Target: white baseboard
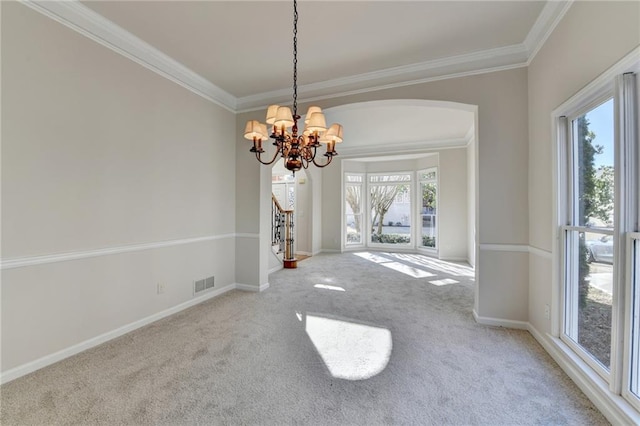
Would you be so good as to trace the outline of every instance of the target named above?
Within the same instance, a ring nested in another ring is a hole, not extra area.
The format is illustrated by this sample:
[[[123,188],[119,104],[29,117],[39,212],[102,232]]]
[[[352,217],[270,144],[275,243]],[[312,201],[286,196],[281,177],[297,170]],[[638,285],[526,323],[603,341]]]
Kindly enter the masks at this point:
[[[524,321],[520,321],[503,319],[487,317],[483,317],[478,315],[474,308],[473,314],[475,321],[480,324],[485,325],[501,327],[528,330],[529,328],[529,323]]]
[[[464,262],[469,263],[468,260],[468,258],[464,257],[445,257],[438,259],[440,260],[452,262]]]
[[[283,264],[281,264],[279,265],[274,267],[269,270],[268,273],[269,274],[276,272],[284,268]]]
[[[241,291],[257,292],[261,292],[269,288],[270,284],[268,283],[261,284],[259,287],[257,286],[245,284],[236,283],[235,288]]]
[[[483,251],[493,251],[516,252],[525,252],[523,253],[529,252],[529,246],[521,244],[495,244],[481,243],[478,248]]]
[[[206,294],[190,300],[113,330],[79,343],[72,346],[9,370],[0,374],[0,384],[6,383],[67,358],[135,330],[151,323],[220,295],[236,288],[236,284],[230,284],[224,287],[211,291]]]
[[[536,328],[529,324],[528,330],[550,355],[562,369],[613,425],[640,424],[640,413],[619,395],[614,394],[610,391],[607,383],[565,344],[558,338],[540,333]]]

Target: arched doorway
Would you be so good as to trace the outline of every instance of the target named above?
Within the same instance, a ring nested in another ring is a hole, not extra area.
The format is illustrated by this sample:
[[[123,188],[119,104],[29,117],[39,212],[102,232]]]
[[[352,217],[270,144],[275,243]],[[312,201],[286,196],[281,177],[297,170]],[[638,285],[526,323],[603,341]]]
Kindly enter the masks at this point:
[[[300,170],[294,174],[285,168],[282,161],[276,161],[272,167],[271,172],[271,182],[272,194],[276,199],[282,208],[293,211],[294,225],[294,254],[297,259],[312,256],[313,254],[312,206],[312,179],[305,169]],[[279,265],[273,259],[270,263],[270,271],[279,269]],[[279,250],[275,247],[274,252],[281,264],[282,261],[282,253],[275,253]]]
[[[371,163],[371,171],[382,163],[409,159],[446,150],[459,149],[466,151],[464,164],[458,164],[466,191],[465,202],[458,208],[462,213],[459,226],[465,229],[464,257],[472,266],[476,264],[478,243],[476,232],[478,224],[478,173],[477,160],[478,106],[453,102],[409,99],[364,102],[323,108],[327,122],[340,122],[345,128],[345,142],[337,147],[339,154],[325,170],[311,167],[306,171],[310,184],[309,229],[312,252],[327,251],[342,251],[346,248],[342,244],[344,232],[342,216],[344,211],[342,176],[345,171],[344,160]]]

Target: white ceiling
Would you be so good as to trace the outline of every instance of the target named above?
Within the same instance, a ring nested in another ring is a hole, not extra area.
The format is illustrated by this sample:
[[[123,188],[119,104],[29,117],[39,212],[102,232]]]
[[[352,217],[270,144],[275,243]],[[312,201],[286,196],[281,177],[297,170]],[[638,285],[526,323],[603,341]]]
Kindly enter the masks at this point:
[[[393,84],[450,73],[472,72],[476,68],[487,68],[523,66],[561,13],[560,2],[528,1],[310,1],[300,0],[299,5],[298,66],[301,97],[316,98],[350,90],[364,90],[368,87]],[[196,73],[227,93],[237,104],[236,110],[251,109],[279,99],[290,99],[292,79],[292,2],[288,1],[88,1],[83,4]]]

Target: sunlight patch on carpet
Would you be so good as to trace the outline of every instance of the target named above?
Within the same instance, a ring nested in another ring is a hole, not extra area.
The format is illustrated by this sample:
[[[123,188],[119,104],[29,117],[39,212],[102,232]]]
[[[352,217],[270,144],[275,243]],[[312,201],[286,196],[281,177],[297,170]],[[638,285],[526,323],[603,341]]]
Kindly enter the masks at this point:
[[[369,252],[356,252],[355,255],[365,259],[410,276],[416,278],[434,277],[436,274],[411,266],[395,261],[386,257],[377,255]]]
[[[443,279],[439,280],[429,281],[429,283],[437,286],[441,286],[446,285],[455,284],[459,283],[459,281],[452,279],[446,278],[448,279]]]
[[[389,262],[392,260],[391,259],[381,256],[368,252],[358,252],[353,254],[355,254],[355,255],[370,261],[377,263],[384,263]]]
[[[316,284],[315,283],[314,288],[330,290],[337,291],[345,292],[346,290],[343,288],[338,286],[334,286],[322,284]]]
[[[387,255],[397,259],[409,262],[415,265],[425,267],[451,275],[458,276],[471,277],[475,276],[474,269],[463,264],[449,262],[423,255],[418,254],[402,253],[384,253]]]
[[[350,380],[362,380],[370,378],[378,374],[385,369],[390,359],[392,348],[392,335],[388,329],[330,318],[307,314],[305,330],[332,376],[336,378]]]
[[[381,265],[394,270],[416,278],[422,278],[435,276],[435,274],[425,271],[421,269],[406,265],[402,263],[398,262],[389,262],[381,264]]]

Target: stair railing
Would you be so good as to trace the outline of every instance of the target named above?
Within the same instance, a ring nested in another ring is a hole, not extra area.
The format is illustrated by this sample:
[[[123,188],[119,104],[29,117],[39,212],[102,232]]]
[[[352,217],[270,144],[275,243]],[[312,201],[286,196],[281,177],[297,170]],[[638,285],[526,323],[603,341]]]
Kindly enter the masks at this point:
[[[272,246],[278,246],[278,253],[284,253],[283,262],[285,268],[297,268],[297,258],[295,260],[293,246],[294,242],[293,231],[294,225],[293,210],[286,210],[281,207],[276,197],[272,193]]]

